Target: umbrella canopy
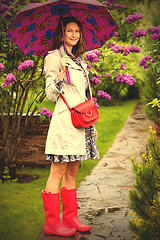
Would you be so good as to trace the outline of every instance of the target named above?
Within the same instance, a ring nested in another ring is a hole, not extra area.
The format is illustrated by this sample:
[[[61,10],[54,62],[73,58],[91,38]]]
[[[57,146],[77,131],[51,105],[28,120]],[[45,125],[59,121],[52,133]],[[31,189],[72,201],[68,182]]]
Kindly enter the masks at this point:
[[[43,3],[30,3],[25,7],[18,13],[16,18],[13,22],[10,28],[6,34],[10,41],[19,47],[25,54],[32,55],[39,55],[43,56],[47,54],[51,46],[53,41],[56,28],[60,20],[60,16],[67,17],[73,16],[79,20],[83,27],[83,33],[87,41],[86,50],[91,50],[96,48],[100,48],[112,35],[118,27],[117,23],[114,20],[103,4],[95,0],[80,0],[82,1],[74,0],[63,0],[59,1],[55,0],[50,0]]]

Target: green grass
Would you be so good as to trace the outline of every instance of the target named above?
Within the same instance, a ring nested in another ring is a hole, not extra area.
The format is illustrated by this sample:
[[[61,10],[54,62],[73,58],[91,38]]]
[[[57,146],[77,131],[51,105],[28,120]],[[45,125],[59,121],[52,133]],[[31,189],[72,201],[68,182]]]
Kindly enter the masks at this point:
[[[15,183],[10,183],[0,184],[0,232],[1,240],[36,240],[37,237],[42,230],[43,229],[44,217],[43,207],[41,197],[41,190],[45,188],[45,186],[49,173],[49,169],[36,168],[36,169],[25,168],[21,168],[20,171],[27,173],[38,174],[40,178],[30,183],[25,183],[21,184]],[[104,107],[99,108],[100,119],[96,126],[98,133],[97,145],[101,158],[105,154],[109,147],[111,147],[113,143],[116,136],[119,132],[123,126],[129,115],[133,111],[136,101],[127,101],[118,106]],[[77,182],[76,187],[78,187],[81,181],[84,180],[86,175],[90,174],[92,170],[97,164],[100,160],[87,160],[82,162],[81,166],[77,175]]]

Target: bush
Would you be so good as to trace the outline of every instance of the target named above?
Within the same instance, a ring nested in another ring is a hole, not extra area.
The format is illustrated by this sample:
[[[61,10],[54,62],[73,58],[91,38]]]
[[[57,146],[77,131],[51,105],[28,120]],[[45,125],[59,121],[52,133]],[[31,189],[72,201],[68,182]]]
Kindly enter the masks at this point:
[[[133,189],[129,191],[130,205],[131,209],[135,212],[132,212],[133,217],[130,221],[130,228],[133,232],[134,236],[138,239],[145,240],[156,240],[160,239],[160,180],[160,140],[157,139],[155,131],[154,132],[150,126],[150,136],[148,139],[148,143],[146,153],[141,155],[142,163],[136,163],[132,158],[133,170],[135,174],[136,182]]]

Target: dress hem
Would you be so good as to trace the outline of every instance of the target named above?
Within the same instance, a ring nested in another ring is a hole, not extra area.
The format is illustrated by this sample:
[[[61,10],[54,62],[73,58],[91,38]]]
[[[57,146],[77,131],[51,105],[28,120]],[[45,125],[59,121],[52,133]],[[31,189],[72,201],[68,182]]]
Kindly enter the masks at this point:
[[[78,161],[82,162],[80,161],[90,160],[88,159],[95,160],[100,159],[100,156],[93,157],[89,156],[82,155],[77,157],[77,160],[76,158],[72,156],[72,159],[70,156],[66,156],[66,159],[64,159],[64,154],[62,158],[62,156],[57,156],[56,154],[56,158],[53,154],[53,156],[47,156],[46,159],[47,161],[54,162],[58,162],[65,163]]]

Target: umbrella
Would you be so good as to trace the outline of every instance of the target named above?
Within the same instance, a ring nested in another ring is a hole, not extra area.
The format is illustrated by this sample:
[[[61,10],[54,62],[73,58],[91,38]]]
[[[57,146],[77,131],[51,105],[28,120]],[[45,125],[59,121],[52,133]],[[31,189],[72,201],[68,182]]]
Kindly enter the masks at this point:
[[[73,16],[79,20],[83,27],[83,33],[87,41],[86,50],[90,50],[102,47],[105,42],[111,37],[118,27],[117,23],[114,20],[103,4],[95,0],[89,1],[91,0],[58,0],[49,0],[43,3],[31,3],[26,6],[17,14],[16,18],[11,25],[10,29],[6,33],[7,37],[22,51],[26,54],[31,55],[35,55],[46,56],[50,49],[54,36],[57,25],[60,20],[60,16],[66,17]]]

